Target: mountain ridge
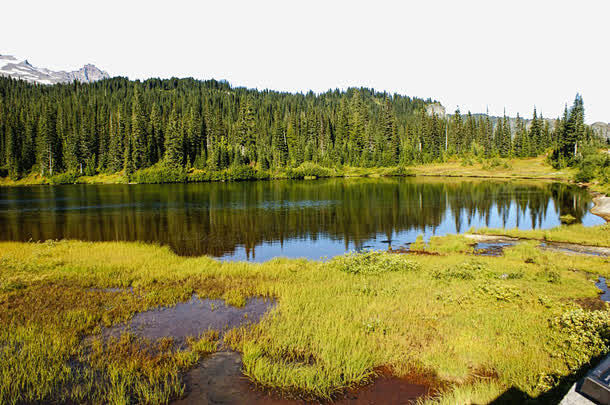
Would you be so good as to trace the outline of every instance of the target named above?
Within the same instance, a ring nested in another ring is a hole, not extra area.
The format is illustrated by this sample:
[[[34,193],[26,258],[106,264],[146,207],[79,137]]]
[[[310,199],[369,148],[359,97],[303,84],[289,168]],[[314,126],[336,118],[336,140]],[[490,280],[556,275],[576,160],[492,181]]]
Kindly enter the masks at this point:
[[[26,59],[20,59],[12,55],[4,55],[0,54],[0,76],[10,77],[27,81],[28,82],[49,85],[61,83],[69,83],[75,81],[86,83],[91,83],[103,79],[110,78],[110,75],[93,64],[86,64],[78,70],[70,71],[63,71],[65,70],[55,71],[47,68],[34,66]]]

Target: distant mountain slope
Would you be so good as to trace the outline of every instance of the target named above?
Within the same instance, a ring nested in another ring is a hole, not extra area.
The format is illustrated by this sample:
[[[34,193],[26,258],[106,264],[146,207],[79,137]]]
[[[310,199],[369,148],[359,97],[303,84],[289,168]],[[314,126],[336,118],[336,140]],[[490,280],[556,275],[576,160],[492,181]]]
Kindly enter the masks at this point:
[[[0,55],[0,76],[7,76],[23,80],[34,83],[45,84],[68,83],[75,80],[80,82],[89,83],[110,77],[108,73],[90,64],[85,65],[79,70],[69,72],[63,71],[54,71],[44,68],[35,67],[26,60],[19,59],[10,55]]]
[[[598,122],[594,122],[591,126],[594,132],[603,138],[609,141],[610,141],[610,123]]]

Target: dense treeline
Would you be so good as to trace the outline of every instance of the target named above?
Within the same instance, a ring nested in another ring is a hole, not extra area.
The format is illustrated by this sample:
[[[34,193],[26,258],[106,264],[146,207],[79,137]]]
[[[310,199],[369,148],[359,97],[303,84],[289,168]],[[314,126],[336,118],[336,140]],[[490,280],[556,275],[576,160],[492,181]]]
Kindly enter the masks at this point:
[[[50,86],[34,85],[8,78],[0,78],[0,165],[15,179],[34,171],[46,176],[64,172],[89,175],[123,171],[130,179],[135,172],[153,166],[174,169],[198,168],[211,172],[248,165],[260,169],[297,167],[308,161],[324,167],[350,166],[363,167],[404,165],[442,160],[450,156],[536,156],[551,147],[556,149],[556,160],[568,162],[574,143],[588,140],[592,135],[583,120],[582,100],[578,95],[574,107],[552,126],[534,112],[534,119],[528,124],[519,117],[513,126],[507,116],[493,123],[489,116],[462,115],[459,111],[447,118],[427,113],[426,108],[432,101],[378,92],[366,88],[328,91],[322,94],[295,94],[234,88],[225,82],[182,79],[131,81],[124,78],[114,78],[90,84],[73,83]]]

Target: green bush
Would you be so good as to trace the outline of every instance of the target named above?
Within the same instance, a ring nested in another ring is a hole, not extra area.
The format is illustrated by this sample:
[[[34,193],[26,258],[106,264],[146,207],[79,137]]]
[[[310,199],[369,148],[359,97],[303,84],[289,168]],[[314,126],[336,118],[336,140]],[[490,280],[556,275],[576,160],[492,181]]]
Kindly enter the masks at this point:
[[[551,320],[551,326],[557,331],[556,341],[558,347],[558,354],[563,357],[570,369],[575,370],[579,368],[583,365],[589,363],[592,358],[605,354],[610,350],[610,313],[606,311],[586,311],[582,309],[568,311],[557,317]]]
[[[135,182],[143,184],[170,183],[175,183],[186,182],[187,178],[186,171],[182,168],[176,168],[160,164],[148,168],[137,171],[132,177]]]
[[[187,179],[190,182],[228,181],[262,180],[270,178],[270,174],[265,170],[259,170],[247,165],[238,165],[240,166],[235,166],[222,170],[212,170],[214,171],[204,170],[198,171],[188,174]]]
[[[578,171],[574,177],[575,182],[583,183],[591,181],[595,176],[595,170],[593,165],[587,162],[583,162],[580,166]]]
[[[501,167],[508,168],[511,166],[506,162],[505,163],[502,159],[495,157],[494,157],[483,165],[483,169],[486,170],[493,170]]]
[[[474,164],[473,160],[469,157],[464,157],[461,162],[461,166],[464,167],[469,166],[473,166]]]
[[[253,180],[257,179],[257,171],[253,167],[246,165],[240,165],[234,166],[226,170],[225,175],[226,180],[240,181],[247,180]]]
[[[404,255],[400,255],[374,251],[369,251],[364,253],[351,253],[335,258],[331,263],[344,272],[352,274],[379,274],[388,272],[409,271],[419,270],[419,265],[407,259]]]
[[[286,170],[286,177],[293,179],[304,179],[305,177],[310,178],[332,177],[334,175],[334,171],[331,169],[323,167],[315,163],[311,162],[306,162],[295,168],[290,168]]]
[[[66,173],[61,173],[56,175],[49,178],[49,183],[53,185],[68,184],[73,184],[77,181],[78,177],[80,177],[78,173],[74,172],[64,172]]]
[[[414,176],[414,173],[410,170],[408,169],[404,166],[395,166],[397,167],[393,167],[389,168],[383,172],[383,176],[390,176],[403,177]]]
[[[450,279],[473,280],[479,278],[490,278],[493,274],[485,264],[475,261],[469,261],[452,266],[442,270],[437,270],[432,273],[433,278],[449,280]]]

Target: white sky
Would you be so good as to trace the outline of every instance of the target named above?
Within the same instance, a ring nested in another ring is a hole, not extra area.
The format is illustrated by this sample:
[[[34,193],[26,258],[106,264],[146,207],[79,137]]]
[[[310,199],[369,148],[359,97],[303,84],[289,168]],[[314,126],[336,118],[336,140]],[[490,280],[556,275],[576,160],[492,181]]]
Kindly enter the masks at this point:
[[[354,1],[264,1],[159,1],[109,0],[97,1],[5,1],[1,6],[0,53],[27,58],[32,65],[72,71],[86,63],[93,63],[112,74],[142,79],[153,77],[185,77],[226,79],[234,85],[292,91],[324,91],[330,88],[361,86],[438,100],[452,112],[458,104],[462,111],[484,112],[488,104],[490,113],[500,116],[505,108],[508,114],[530,117],[534,103],[548,118],[560,115],[566,102],[571,105],[577,91],[584,95],[587,122],[610,121],[610,29],[610,2],[603,0],[520,0]]]

